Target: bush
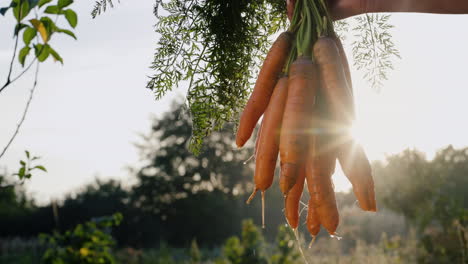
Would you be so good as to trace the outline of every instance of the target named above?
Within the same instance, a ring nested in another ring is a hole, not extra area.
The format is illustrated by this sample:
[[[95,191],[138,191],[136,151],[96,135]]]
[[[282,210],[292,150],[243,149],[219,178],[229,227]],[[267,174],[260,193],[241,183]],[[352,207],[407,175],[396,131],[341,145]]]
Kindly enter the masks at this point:
[[[52,235],[44,234],[40,235],[41,240],[48,248],[42,257],[45,264],[114,264],[115,260],[111,252],[111,248],[116,244],[110,233],[112,227],[119,225],[122,219],[122,215],[118,213],[110,217],[101,217],[77,226],[72,230],[66,231],[63,235],[55,231]]]

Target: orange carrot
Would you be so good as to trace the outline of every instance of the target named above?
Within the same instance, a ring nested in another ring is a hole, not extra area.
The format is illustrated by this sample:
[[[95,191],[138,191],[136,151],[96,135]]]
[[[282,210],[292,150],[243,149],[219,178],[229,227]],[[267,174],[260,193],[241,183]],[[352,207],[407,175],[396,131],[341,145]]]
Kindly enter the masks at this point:
[[[250,137],[255,126],[258,120],[267,107],[279,76],[288,57],[293,39],[292,33],[288,32],[283,32],[273,44],[268,53],[260,71],[252,94],[241,116],[240,122],[236,138],[236,145],[241,148]]]
[[[347,127],[351,124],[354,113],[352,95],[346,81],[345,73],[342,68],[338,49],[332,38],[320,38],[314,46],[314,54],[317,60],[319,66],[323,88],[323,93],[327,100],[336,125],[345,129],[339,129],[336,145],[338,158],[345,174],[351,182],[356,196],[363,210],[374,211],[376,210],[375,198],[373,182],[369,163],[365,154],[361,147],[357,146],[354,153],[353,141],[350,141],[346,132]]]
[[[278,155],[279,147],[280,131],[283,117],[283,113],[288,93],[288,77],[281,77],[276,86],[264,116],[262,123],[262,131],[260,135],[260,139],[256,158],[255,181],[256,188],[263,191],[269,188],[273,182],[275,169]]]
[[[338,155],[338,159],[344,173],[350,181],[353,187],[353,190],[361,208],[366,211],[371,211],[375,212],[377,210],[375,198],[374,184],[370,164],[362,147],[352,141],[348,141],[339,148]]]
[[[255,145],[254,154],[256,160],[257,156],[257,155],[259,147],[261,134],[263,126],[264,121],[262,119],[262,122],[257,132],[257,135]]]
[[[307,218],[306,222],[307,228],[312,237],[316,237],[318,234],[320,230],[320,225],[321,225],[317,210],[317,206],[315,201],[311,198],[308,203],[308,209]],[[308,185],[312,183],[307,182],[307,186]]]
[[[298,176],[299,165],[304,161],[308,143],[308,127],[310,127],[308,120],[310,120],[309,114],[315,98],[315,94],[318,87],[318,73],[315,64],[308,58],[300,57],[291,64],[288,86],[288,95],[284,112],[280,138],[280,153],[281,165],[280,188],[284,195],[293,187]]]
[[[349,63],[342,43],[339,37],[338,36],[334,36],[333,38],[338,49],[341,62],[345,75],[350,93],[353,95],[353,88],[351,75]]]
[[[326,37],[321,37],[314,45],[313,50],[316,61],[319,67],[320,74],[324,95],[330,106],[331,113],[337,123],[339,133],[347,129],[347,128],[352,122],[354,118],[354,113],[353,98],[348,85],[341,61],[339,51],[333,39]],[[340,126],[344,126],[346,128],[341,128]]]
[[[321,225],[333,236],[339,223],[339,216],[331,177],[334,172],[336,160],[336,153],[332,150],[327,150],[327,144],[329,144],[329,136],[327,135],[320,134],[311,136],[310,151],[306,165],[306,174],[309,192],[311,197],[312,204],[316,209]]]
[[[285,200],[285,215],[288,223],[292,229],[296,229],[298,227],[299,219],[299,205],[303,190],[305,178],[305,167],[303,164],[299,170],[299,175],[295,185],[293,187],[288,193]]]

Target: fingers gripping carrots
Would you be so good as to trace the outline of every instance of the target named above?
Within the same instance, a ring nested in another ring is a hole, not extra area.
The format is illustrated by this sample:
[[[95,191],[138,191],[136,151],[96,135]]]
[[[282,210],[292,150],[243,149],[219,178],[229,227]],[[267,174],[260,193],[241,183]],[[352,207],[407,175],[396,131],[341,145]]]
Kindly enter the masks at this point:
[[[353,185],[353,189],[361,208],[368,211],[376,211],[374,187],[370,165],[362,147],[354,143],[348,132],[355,117],[354,102],[350,70],[343,46],[333,30],[333,26],[324,0],[287,0],[287,11],[291,25],[288,32],[280,34],[268,53],[261,69],[252,94],[241,116],[236,138],[237,147],[242,147],[250,137],[260,117],[264,115],[257,137],[255,149],[255,173],[254,178],[255,188],[248,201],[249,203],[259,189],[262,194],[262,220],[264,224],[264,201],[265,191],[273,184],[275,168],[279,151],[281,170],[279,182],[281,192],[285,197],[285,214],[288,224],[297,231],[300,216],[299,207],[305,181],[310,195],[306,224],[311,236],[316,237],[322,225],[331,235],[335,235],[339,222],[339,216],[331,177],[338,159],[345,174]]]

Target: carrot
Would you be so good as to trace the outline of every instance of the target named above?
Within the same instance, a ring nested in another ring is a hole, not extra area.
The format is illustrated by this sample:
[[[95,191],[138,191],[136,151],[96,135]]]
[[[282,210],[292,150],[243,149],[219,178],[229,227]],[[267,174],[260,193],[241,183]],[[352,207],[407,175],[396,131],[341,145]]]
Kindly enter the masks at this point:
[[[341,62],[345,75],[350,93],[353,95],[353,88],[351,75],[349,63],[342,43],[339,37],[335,35],[333,38],[338,49]]]
[[[314,100],[316,91],[318,86],[318,73],[315,64],[308,58],[300,57],[291,64],[289,75],[288,90],[288,95],[284,111],[280,139],[280,152],[281,166],[280,189],[285,196],[297,181],[299,165],[304,161],[308,143],[308,132],[309,122],[307,122]]]
[[[318,234],[320,230],[320,225],[321,225],[316,206],[317,206],[315,201],[311,198],[308,203],[308,209],[307,218],[306,222],[307,228],[312,237],[316,237]],[[312,184],[312,183],[307,182],[307,185]]]
[[[288,80],[287,76],[282,76],[278,82],[275,88],[269,104],[266,110],[257,138],[255,156],[256,154],[256,166],[254,179],[255,183],[255,188],[252,194],[247,201],[248,204],[254,197],[258,190],[262,190],[262,219],[264,219],[264,191],[270,187],[273,181],[279,148],[279,136],[283,115],[283,111],[286,101],[288,90]]]
[[[334,121],[340,126],[345,127],[350,125],[354,111],[353,107],[352,96],[348,87],[345,75],[342,68],[338,49],[332,38],[320,38],[314,46],[314,54],[318,63],[323,84],[323,92],[329,104]],[[376,211],[375,197],[372,177],[369,163],[362,148],[358,146],[353,154],[353,142],[346,138],[348,136],[340,129],[338,132],[339,137],[335,144],[337,144],[338,158],[345,174],[351,182],[353,186],[354,192],[363,210]],[[340,138],[344,136],[344,140]]]
[[[366,211],[377,211],[375,197],[374,184],[372,176],[371,167],[366,155],[362,147],[352,141],[348,141],[339,148],[338,159],[344,173],[350,181],[353,187],[353,190],[361,208]]]
[[[336,153],[332,150],[328,150],[326,144],[329,144],[329,136],[327,135],[320,134],[311,136],[310,148],[311,150],[307,160],[306,171],[309,193],[310,193],[312,206],[316,208],[317,214],[320,220],[321,225],[333,236],[339,223],[339,216],[331,177],[334,172],[336,160]]]
[[[305,178],[305,168],[303,164],[299,171],[299,175],[295,185],[293,187],[288,193],[285,200],[285,215],[288,223],[292,229],[296,229],[298,227],[299,219],[299,205],[303,190]]]
[[[280,131],[283,117],[283,113],[288,93],[288,77],[281,77],[276,86],[264,116],[262,123],[262,131],[260,135],[260,140],[258,146],[256,161],[255,177],[254,177],[256,188],[263,191],[269,188],[272,184],[278,155],[279,147]]]
[[[349,126],[352,122],[354,118],[354,113],[353,98],[347,83],[346,77],[341,62],[339,51],[333,39],[326,37],[321,37],[314,45],[313,50],[315,58],[319,68],[324,94],[329,105],[330,105],[331,113],[337,123],[339,132],[342,130],[341,126]]]
[[[261,124],[257,132],[257,135],[255,145],[254,153],[255,159],[257,158],[257,154],[258,152],[259,146],[261,135],[262,130],[264,122],[264,120],[262,120]]]
[[[270,49],[260,71],[252,94],[241,116],[240,122],[236,138],[236,145],[241,148],[250,137],[255,126],[258,120],[267,107],[279,76],[286,61],[290,50],[293,39],[293,34],[289,32],[282,32],[279,36]]]

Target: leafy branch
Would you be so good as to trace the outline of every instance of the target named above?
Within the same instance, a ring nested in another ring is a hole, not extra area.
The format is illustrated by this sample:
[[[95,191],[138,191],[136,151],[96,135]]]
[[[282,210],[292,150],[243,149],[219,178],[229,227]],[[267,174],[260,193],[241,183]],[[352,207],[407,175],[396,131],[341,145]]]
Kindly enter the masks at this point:
[[[18,134],[21,127],[24,122],[30,106],[31,101],[32,101],[35,90],[37,86],[38,75],[39,69],[39,61],[37,64],[33,86],[30,91],[30,94],[21,118],[13,134],[10,138],[10,139],[0,154],[0,159],[1,159],[14,140]]]
[[[374,89],[380,89],[383,85],[383,81],[388,80],[388,71],[393,69],[393,61],[397,58],[401,58],[400,54],[391,38],[391,34],[389,32],[394,26],[389,23],[390,15],[372,14],[367,14],[353,18],[357,25],[353,29],[355,36],[359,39],[353,42],[353,56],[354,64],[358,70],[364,70],[364,77],[371,85]]]
[[[26,158],[21,160],[20,161],[20,167],[18,170],[18,172],[13,174],[13,175],[18,177],[19,181],[20,182],[9,182],[8,184],[4,185],[0,185],[0,189],[9,188],[24,184],[26,180],[30,179],[32,176],[32,172],[35,171],[39,170],[47,173],[47,169],[42,165],[37,164],[37,160],[41,159],[40,158],[39,156],[32,156],[29,151],[25,151]],[[2,177],[0,177],[0,184],[2,181]]]
[[[97,17],[99,15],[107,10],[107,5],[109,5],[112,9],[114,6],[112,0],[98,0],[100,1],[96,1],[94,6],[91,12],[91,15],[93,19]],[[120,0],[117,1],[120,3]]]
[[[63,64],[63,59],[59,54],[50,44],[52,36],[56,33],[64,34],[76,39],[76,37],[72,31],[58,27],[56,23],[59,16],[64,16],[68,23],[72,28],[76,27],[78,21],[76,12],[68,8],[73,2],[73,0],[58,0],[56,5],[50,4],[51,0],[12,0],[9,5],[0,9],[0,14],[4,16],[10,8],[17,22],[14,31],[15,44],[6,82],[0,89],[0,93],[26,73],[35,61],[44,62],[49,56],[54,58],[54,60],[59,61]],[[24,67],[26,60],[31,50],[35,50],[35,56],[32,62],[19,74],[15,77],[11,77],[13,70],[14,62],[17,54],[20,64]],[[17,53],[19,39],[22,32],[22,38],[25,46]],[[50,17],[46,15],[41,17],[37,17],[40,13],[56,15],[55,21]],[[35,9],[35,18],[27,19],[28,15]],[[33,41],[35,38],[37,41]]]
[[[63,64],[63,59],[55,49],[51,45],[51,40],[54,35],[58,33],[66,35],[76,39],[76,37],[72,30],[61,28],[57,25],[58,18],[63,16],[70,27],[75,28],[78,22],[77,13],[68,7],[73,4],[73,0],[57,0],[55,4],[50,0],[12,0],[9,5],[0,9],[0,14],[4,16],[10,9],[16,21],[14,32],[14,41],[15,43],[6,81],[4,85],[0,87],[0,93],[20,78],[36,63],[37,65],[32,88],[21,118],[13,134],[0,154],[0,159],[4,155],[18,134],[21,127],[24,122],[30,106],[37,84],[39,69],[39,64],[46,61],[50,57]],[[16,56],[23,69],[19,74],[12,78],[12,74]],[[31,50],[34,50],[34,57],[29,63],[27,67],[24,67]],[[18,51],[19,40],[22,35],[24,46]],[[56,16],[54,20],[46,14]],[[28,16],[33,13],[33,18]]]
[[[199,153],[204,137],[208,136],[212,130],[220,130],[226,122],[235,122],[248,97],[250,89],[260,62],[263,58],[270,43],[269,36],[281,29],[285,29],[285,2],[281,0],[248,0],[210,1],[194,0],[190,1],[174,0],[167,1],[157,0],[155,5],[154,12],[159,19],[156,25],[156,32],[161,35],[158,43],[151,68],[155,71],[148,82],[147,87],[153,91],[158,100],[175,87],[183,85],[185,81],[189,82],[187,98],[188,110],[192,118],[193,134],[190,144],[190,149],[195,153]],[[168,16],[160,16],[161,10],[167,11]]]

